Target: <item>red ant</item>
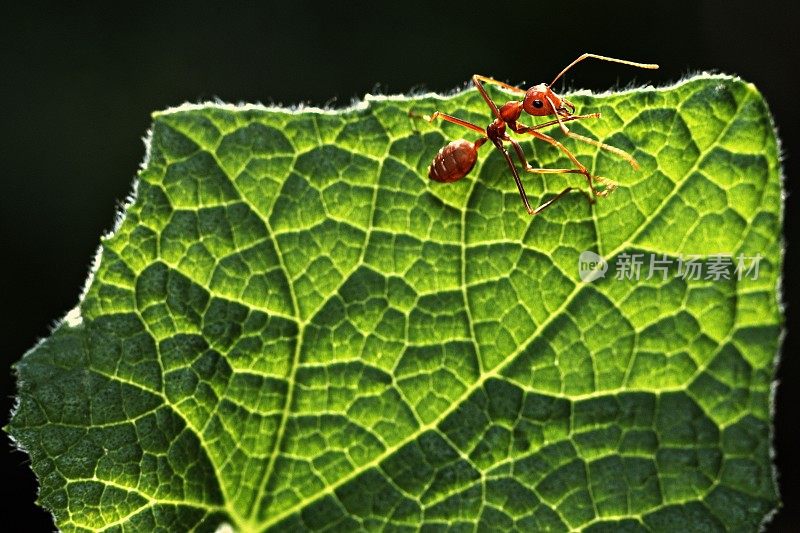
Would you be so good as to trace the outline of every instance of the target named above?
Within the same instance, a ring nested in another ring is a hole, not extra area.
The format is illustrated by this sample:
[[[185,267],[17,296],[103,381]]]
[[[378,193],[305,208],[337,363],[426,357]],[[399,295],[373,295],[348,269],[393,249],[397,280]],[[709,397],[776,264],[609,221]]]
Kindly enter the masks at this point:
[[[439,118],[475,131],[484,135],[473,143],[463,139],[451,142],[438,152],[428,169],[429,178],[435,181],[447,183],[456,181],[466,176],[472,170],[477,160],[478,150],[488,139],[502,153],[512,173],[525,207],[530,215],[538,214],[574,188],[569,187],[535,209],[531,208],[517,170],[503,142],[510,142],[526,172],[547,174],[560,173],[582,173],[587,179],[592,195],[588,196],[590,204],[595,202],[593,196],[604,197],[617,187],[617,182],[598,176],[592,176],[586,167],[561,143],[552,137],[540,132],[542,128],[557,125],[566,136],[588,143],[615,154],[629,162],[634,169],[639,169],[636,160],[628,153],[620,149],[570,131],[564,123],[569,121],[600,117],[600,113],[575,115],[576,107],[568,100],[556,94],[551,88],[569,69],[585,59],[591,58],[649,69],[657,69],[658,65],[640,63],[593,54],[584,53],[561,71],[549,85],[542,83],[525,90],[485,76],[475,74],[471,80],[491,110],[495,118],[485,129],[459,118],[436,111],[432,115],[422,117],[429,122]],[[534,168],[527,161],[519,143],[507,135],[506,127],[519,134],[527,133],[554,146],[563,152],[577,168],[571,169]],[[521,101],[509,101],[499,108],[487,93],[481,82],[497,85],[512,92],[525,95]],[[517,123],[523,111],[533,116],[555,116],[555,119],[530,127]]]

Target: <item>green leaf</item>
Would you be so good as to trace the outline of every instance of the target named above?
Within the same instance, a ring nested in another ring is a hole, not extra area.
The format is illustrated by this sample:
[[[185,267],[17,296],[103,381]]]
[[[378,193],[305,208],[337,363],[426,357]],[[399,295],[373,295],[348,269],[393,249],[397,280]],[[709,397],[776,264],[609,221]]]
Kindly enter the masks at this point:
[[[213,530],[226,524],[237,530],[484,529],[623,531],[754,530],[779,503],[770,456],[770,395],[782,318],[776,295],[780,271],[781,183],[776,139],[766,105],[754,86],[726,76],[700,76],[666,89],[645,88],[596,96],[584,93],[571,97],[581,112],[602,111],[602,119],[576,122],[572,129],[632,152],[642,166],[640,171],[590,145],[564,141],[597,174],[621,182],[618,190],[592,206],[575,191],[536,218],[526,215],[504,161],[489,144],[482,148],[478,165],[466,179],[449,185],[429,181],[425,167],[445,142],[475,135],[448,123],[429,124],[408,115],[437,109],[486,125],[490,113],[474,90],[446,97],[373,98],[351,110],[332,112],[210,105],[188,106],[155,114],[147,161],[114,234],[104,237],[93,274],[78,308],[18,363],[19,402],[8,431],[30,456],[41,485],[40,500],[63,530]],[[674,261],[697,253],[706,269],[719,253],[761,257],[758,276],[729,273],[729,279],[685,279],[675,271],[637,280],[615,278],[615,267],[637,252]],[[532,201],[544,201],[567,186],[586,187],[580,175],[523,175]],[[535,165],[569,168],[567,158],[548,144],[526,140],[522,146]],[[578,258],[582,251],[596,252],[610,265],[605,277],[586,283],[579,278]]]

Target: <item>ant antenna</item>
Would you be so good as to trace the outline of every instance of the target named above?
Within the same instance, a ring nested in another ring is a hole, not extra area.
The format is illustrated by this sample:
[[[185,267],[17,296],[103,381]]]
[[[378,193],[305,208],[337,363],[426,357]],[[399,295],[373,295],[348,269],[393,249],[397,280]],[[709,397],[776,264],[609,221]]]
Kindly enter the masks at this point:
[[[597,59],[605,61],[618,63],[648,69],[658,69],[660,65],[654,64],[649,64],[641,63],[620,59],[588,53],[584,53],[562,70],[553,80],[548,86],[552,86],[559,79],[570,69],[578,63],[589,58]]]

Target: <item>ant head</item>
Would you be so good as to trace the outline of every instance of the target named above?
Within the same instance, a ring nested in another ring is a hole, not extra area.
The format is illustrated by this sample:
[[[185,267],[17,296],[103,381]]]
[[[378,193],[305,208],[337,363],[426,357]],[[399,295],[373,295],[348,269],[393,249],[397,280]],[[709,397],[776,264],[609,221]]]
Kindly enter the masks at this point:
[[[556,110],[552,106],[560,107],[560,98],[545,84],[543,83],[530,87],[527,91],[523,101],[523,108],[526,113],[535,116],[547,116],[555,114]]]
[[[575,109],[573,105],[566,100],[557,95],[547,84],[542,83],[531,87],[527,91],[523,101],[523,108],[526,113],[535,116],[548,116],[558,114],[573,114]],[[568,110],[565,105],[572,109]]]

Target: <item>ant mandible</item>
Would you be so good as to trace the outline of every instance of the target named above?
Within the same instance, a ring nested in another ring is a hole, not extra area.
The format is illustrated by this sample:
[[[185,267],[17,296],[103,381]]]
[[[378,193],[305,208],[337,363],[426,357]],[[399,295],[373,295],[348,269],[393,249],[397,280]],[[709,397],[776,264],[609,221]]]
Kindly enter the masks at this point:
[[[598,147],[613,153],[629,162],[634,169],[639,169],[636,160],[628,153],[620,149],[570,131],[565,122],[590,118],[600,118],[600,112],[582,115],[575,114],[576,108],[569,100],[556,94],[552,89],[553,84],[578,63],[589,58],[618,63],[648,69],[657,69],[658,65],[641,63],[588,53],[584,53],[562,70],[549,85],[542,83],[525,90],[482,75],[473,75],[472,82],[492,111],[494,119],[485,129],[473,123],[436,111],[432,115],[422,117],[429,122],[439,118],[477,132],[483,135],[473,143],[462,139],[451,142],[438,152],[428,169],[429,178],[438,182],[450,183],[465,177],[472,169],[477,161],[478,149],[489,140],[502,153],[512,173],[524,205],[530,215],[538,214],[574,188],[569,187],[536,208],[532,209],[517,170],[503,143],[507,142],[511,144],[525,171],[544,174],[567,173],[583,174],[586,178],[590,189],[589,202],[594,203],[594,196],[604,197],[618,186],[615,181],[593,175],[561,142],[538,130],[557,125],[566,136]],[[519,134],[529,134],[556,147],[564,153],[577,168],[567,169],[534,168],[529,164],[519,143],[506,133],[506,127]],[[485,90],[483,83],[494,84],[515,93],[524,94],[523,100],[511,100],[498,108]],[[525,126],[517,122],[523,112],[535,116],[543,117],[554,116],[555,119],[533,126]]]

